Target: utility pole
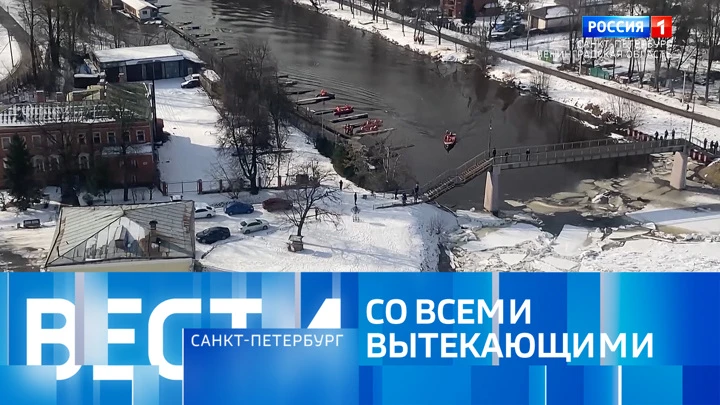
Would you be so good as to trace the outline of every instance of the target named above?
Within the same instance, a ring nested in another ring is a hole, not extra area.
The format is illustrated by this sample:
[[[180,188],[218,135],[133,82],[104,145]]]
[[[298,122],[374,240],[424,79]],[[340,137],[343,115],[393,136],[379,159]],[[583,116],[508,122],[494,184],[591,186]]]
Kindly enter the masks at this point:
[[[693,93],[691,93],[691,97],[693,101],[693,106],[692,110],[693,116],[692,114],[689,132],[689,140],[691,144],[692,142],[692,135],[694,119],[695,103],[695,94]]]
[[[490,153],[492,145],[492,129],[493,131],[492,124],[492,111],[491,113],[489,125],[488,144],[488,153]]]

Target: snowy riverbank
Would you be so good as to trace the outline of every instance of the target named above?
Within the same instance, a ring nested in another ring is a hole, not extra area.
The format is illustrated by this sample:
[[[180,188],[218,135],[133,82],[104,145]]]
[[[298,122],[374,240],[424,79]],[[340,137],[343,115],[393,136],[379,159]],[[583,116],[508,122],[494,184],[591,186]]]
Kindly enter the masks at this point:
[[[720,205],[720,198],[694,193],[673,195],[653,178],[667,175],[667,165],[661,164],[648,178],[632,178],[619,181],[629,189],[642,190],[641,195],[652,202],[628,211],[640,223],[654,222],[645,227],[601,232],[589,227],[566,226],[556,238],[530,222],[533,209],[538,210],[532,202],[516,203],[518,207],[509,220],[499,219],[486,213],[463,211],[455,216],[432,205],[424,205],[375,210],[373,206],[389,201],[350,184],[346,179],[340,202],[334,207],[343,219],[339,227],[311,219],[305,230],[307,252],[290,254],[284,245],[293,229],[284,216],[265,212],[258,204],[252,217],[263,218],[271,223],[271,229],[251,235],[237,235],[213,248],[199,244],[197,251],[204,264],[212,268],[234,271],[433,271],[437,269],[440,240],[452,248],[451,261],[459,271],[711,271],[720,268],[717,244],[699,239],[713,240],[713,236],[700,236],[720,231],[720,214],[713,212],[714,202]],[[201,89],[181,89],[178,80],[157,81],[158,114],[172,134],[171,140],[160,148],[162,177],[167,181],[195,181],[200,178],[208,179],[207,173],[216,161],[215,139],[217,115],[206,94]],[[54,233],[54,202],[49,209],[34,209],[22,214],[11,210],[0,213],[0,244],[36,263],[41,262],[49,247]],[[599,182],[579,184],[578,195],[553,196],[559,202],[573,200],[577,210],[588,212],[584,205],[592,205],[601,211],[619,203],[611,196],[605,200],[593,198],[610,190],[623,191],[623,187]],[[329,160],[318,153],[299,131],[291,129],[288,142],[296,162],[316,160],[327,169],[332,169]],[[243,216],[233,218],[220,214],[214,218],[196,220],[196,231],[212,226],[226,226],[235,231]],[[214,204],[229,201],[228,196],[217,194],[198,195],[190,190],[183,193],[184,198]],[[35,217],[45,223],[41,229],[16,229],[17,222]],[[266,190],[253,197],[245,195],[240,198],[255,204],[279,192]],[[353,222],[351,211],[357,191],[360,222]],[[680,236],[656,233],[653,229],[681,230]],[[116,203],[121,201],[122,190],[114,190],[109,200]],[[689,207],[703,205],[703,208],[672,207],[671,202],[685,201]],[[168,201],[156,191],[153,201]],[[335,187],[340,178],[336,175],[329,186]],[[57,200],[56,188],[46,190]],[[144,192],[137,197],[149,202]]]
[[[468,50],[462,46],[446,41],[439,41],[436,35],[425,34],[425,43],[421,45],[414,42],[412,25],[408,19],[407,26],[384,20],[381,13],[380,21],[373,22],[370,15],[356,10],[354,16],[347,4],[342,10],[336,1],[320,2],[320,12],[346,22],[352,27],[380,35],[388,41],[444,62],[468,62]],[[550,77],[548,93],[551,99],[560,103],[577,108],[584,109],[591,104],[607,110],[613,110],[609,106],[612,102],[612,98],[605,94],[589,87],[556,77]],[[637,129],[646,133],[670,131],[675,128],[677,135],[687,138],[690,134],[691,120],[654,108],[638,104],[637,109],[638,122]],[[497,80],[514,79],[526,84],[530,84],[536,72],[531,69],[511,62],[500,60],[488,73]],[[604,85],[611,86],[636,93],[670,105],[683,107],[675,98],[601,79],[583,76]],[[716,126],[695,122],[692,125],[692,138],[701,140],[706,139],[720,141],[720,130]],[[523,58],[532,63],[553,66],[537,60],[537,52],[543,45],[537,44],[538,49],[526,51],[522,48],[505,49],[493,43],[493,48],[500,52],[507,52],[511,56]],[[712,117],[720,117],[720,109],[702,106],[698,103],[695,107],[695,112]],[[472,42],[476,41],[473,37],[448,30],[442,30],[443,34]],[[297,4],[313,9],[310,0],[294,0]],[[399,17],[395,13],[387,12],[394,17]]]

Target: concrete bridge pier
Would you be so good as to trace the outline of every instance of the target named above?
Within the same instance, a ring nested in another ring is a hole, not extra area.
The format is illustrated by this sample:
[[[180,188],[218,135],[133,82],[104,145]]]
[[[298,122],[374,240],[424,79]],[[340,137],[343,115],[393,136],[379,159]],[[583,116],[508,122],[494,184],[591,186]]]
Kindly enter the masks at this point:
[[[676,189],[681,190],[686,189],[686,177],[688,161],[688,154],[685,152],[675,152],[674,157],[670,179],[670,186]]]
[[[500,204],[500,182],[499,184],[501,168],[497,166],[492,166],[486,175],[486,180],[484,202],[484,209],[489,212],[495,215],[498,213]]]

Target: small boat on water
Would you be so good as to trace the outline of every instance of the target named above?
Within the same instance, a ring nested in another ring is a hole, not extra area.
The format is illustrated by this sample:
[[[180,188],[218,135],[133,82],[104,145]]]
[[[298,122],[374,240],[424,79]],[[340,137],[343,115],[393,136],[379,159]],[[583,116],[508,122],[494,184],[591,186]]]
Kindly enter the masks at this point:
[[[378,131],[382,125],[377,123],[368,121],[361,127],[360,128],[358,132],[361,133],[365,133]]]
[[[353,113],[354,112],[354,108],[352,106],[348,105],[342,105],[344,106],[339,106],[334,109],[334,115],[336,116],[340,116]]]
[[[316,97],[327,97],[328,100],[333,99],[335,98],[335,94],[327,92],[327,91],[323,89],[318,93]]]
[[[443,142],[444,143],[444,147],[447,152],[450,152],[455,146],[457,142],[456,134],[449,132],[451,131],[446,131]]]

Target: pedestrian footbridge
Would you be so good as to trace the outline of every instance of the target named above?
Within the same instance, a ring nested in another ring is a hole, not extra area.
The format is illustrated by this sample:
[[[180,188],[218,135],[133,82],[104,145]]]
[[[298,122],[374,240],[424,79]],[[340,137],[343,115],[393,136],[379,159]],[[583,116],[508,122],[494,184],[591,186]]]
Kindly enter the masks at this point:
[[[505,170],[608,159],[664,153],[676,153],[671,176],[671,186],[677,189],[685,189],[685,183],[689,149],[694,146],[685,139],[663,139],[642,141],[608,138],[608,139],[501,149],[483,152],[456,168],[446,171],[422,187],[420,198],[423,202],[431,202],[456,187],[464,185],[482,174],[487,174],[486,182],[484,208],[491,212],[497,212],[499,208],[500,172]]]

